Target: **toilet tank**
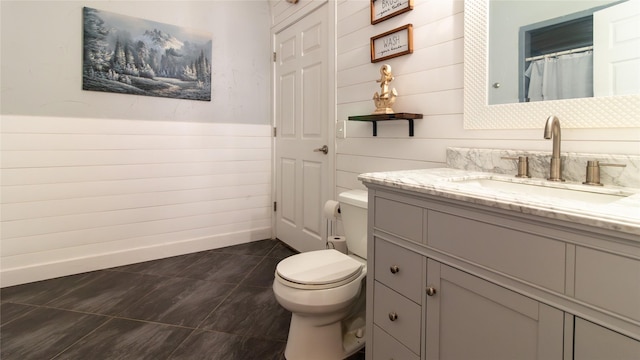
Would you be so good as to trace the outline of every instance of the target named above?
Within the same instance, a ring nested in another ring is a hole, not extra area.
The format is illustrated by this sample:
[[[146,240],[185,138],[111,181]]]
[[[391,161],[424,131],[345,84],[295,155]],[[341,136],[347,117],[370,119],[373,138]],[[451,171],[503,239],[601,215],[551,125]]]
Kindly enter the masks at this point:
[[[368,194],[366,190],[351,190],[340,193],[338,196],[342,221],[349,253],[352,253],[364,259],[367,257],[367,222]]]

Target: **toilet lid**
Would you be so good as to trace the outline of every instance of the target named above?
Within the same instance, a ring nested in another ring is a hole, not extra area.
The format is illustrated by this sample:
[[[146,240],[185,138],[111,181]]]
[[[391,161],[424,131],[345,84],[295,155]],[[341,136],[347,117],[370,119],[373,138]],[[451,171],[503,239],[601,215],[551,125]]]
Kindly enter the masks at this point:
[[[350,281],[361,273],[364,264],[336,250],[331,249],[327,250],[321,250],[302,253],[289,257],[281,261],[276,268],[276,273],[282,278],[290,282],[299,284],[325,287],[326,285],[345,282],[346,279]]]

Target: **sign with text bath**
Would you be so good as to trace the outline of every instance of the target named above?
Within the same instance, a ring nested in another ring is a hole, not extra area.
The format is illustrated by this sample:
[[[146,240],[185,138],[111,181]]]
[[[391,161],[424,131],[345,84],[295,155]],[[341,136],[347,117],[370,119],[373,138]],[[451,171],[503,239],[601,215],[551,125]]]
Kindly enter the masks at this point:
[[[371,24],[375,24],[381,22],[385,20],[413,9],[413,0],[371,0]]]

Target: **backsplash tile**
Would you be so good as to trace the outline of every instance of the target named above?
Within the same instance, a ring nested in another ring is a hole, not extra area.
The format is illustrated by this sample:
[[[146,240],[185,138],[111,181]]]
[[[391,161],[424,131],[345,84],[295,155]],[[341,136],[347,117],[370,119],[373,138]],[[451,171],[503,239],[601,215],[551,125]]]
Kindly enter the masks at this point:
[[[517,161],[501,158],[506,157],[528,156],[529,160],[529,173],[534,178],[548,178],[551,152],[516,150],[490,149],[460,148],[449,147],[446,153],[447,167],[473,171],[481,171],[502,174],[517,174]],[[603,163],[623,164],[627,167],[611,167],[601,166],[601,184],[636,188],[640,188],[640,156],[635,155],[572,153],[561,153],[563,170],[562,174],[565,181],[578,182],[584,182],[586,175],[586,165],[588,160],[597,160]]]

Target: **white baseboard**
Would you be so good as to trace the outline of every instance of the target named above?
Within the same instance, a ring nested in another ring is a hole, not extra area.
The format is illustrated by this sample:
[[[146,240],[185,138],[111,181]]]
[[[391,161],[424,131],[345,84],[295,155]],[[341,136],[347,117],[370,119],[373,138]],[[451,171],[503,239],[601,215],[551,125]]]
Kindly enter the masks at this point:
[[[271,228],[262,228],[233,233],[221,234],[213,236],[197,238],[145,247],[124,249],[120,251],[88,255],[83,257],[64,259],[54,262],[31,264],[21,267],[0,270],[0,287],[5,287],[92,271],[174,256],[219,248],[272,238]]]

